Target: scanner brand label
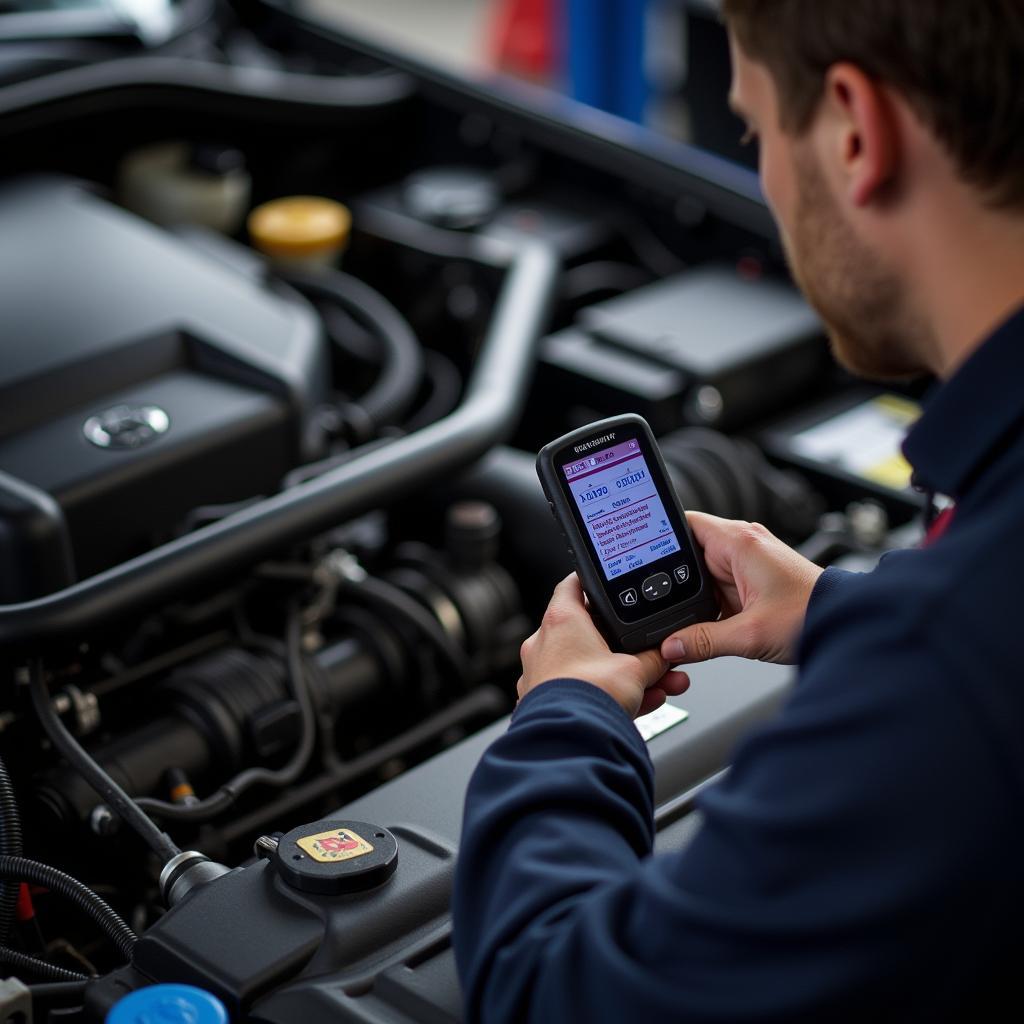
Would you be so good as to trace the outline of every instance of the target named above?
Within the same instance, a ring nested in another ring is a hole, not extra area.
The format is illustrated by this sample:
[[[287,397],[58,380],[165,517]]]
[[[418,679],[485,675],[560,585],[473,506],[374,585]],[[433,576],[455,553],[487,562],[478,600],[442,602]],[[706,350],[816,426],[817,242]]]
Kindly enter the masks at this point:
[[[315,860],[322,863],[334,862],[352,859],[371,853],[374,847],[351,829],[339,829],[305,837],[297,841],[297,846]]]
[[[616,436],[615,431],[574,447],[574,453],[579,454],[615,439]]]

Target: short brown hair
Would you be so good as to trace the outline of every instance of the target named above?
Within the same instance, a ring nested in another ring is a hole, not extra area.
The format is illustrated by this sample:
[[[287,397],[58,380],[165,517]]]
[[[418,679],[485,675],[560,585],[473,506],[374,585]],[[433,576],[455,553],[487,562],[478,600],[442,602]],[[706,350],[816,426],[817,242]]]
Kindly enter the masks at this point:
[[[963,179],[981,190],[995,205],[1024,206],[1024,0],[723,0],[723,16],[746,56],[767,66],[779,91],[782,128],[798,134],[808,127],[821,99],[827,68],[846,60],[900,92],[953,157]]]

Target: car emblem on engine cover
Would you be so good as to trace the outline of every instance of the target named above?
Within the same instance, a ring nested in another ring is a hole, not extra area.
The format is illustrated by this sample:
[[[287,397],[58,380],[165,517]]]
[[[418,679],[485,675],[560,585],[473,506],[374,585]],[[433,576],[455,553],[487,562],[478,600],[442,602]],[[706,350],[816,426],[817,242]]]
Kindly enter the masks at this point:
[[[164,410],[155,405],[140,405],[136,406],[121,404],[110,408],[95,416],[90,417],[83,425],[83,433],[90,442],[100,448],[124,450],[140,448],[167,432],[170,426],[170,418]]]

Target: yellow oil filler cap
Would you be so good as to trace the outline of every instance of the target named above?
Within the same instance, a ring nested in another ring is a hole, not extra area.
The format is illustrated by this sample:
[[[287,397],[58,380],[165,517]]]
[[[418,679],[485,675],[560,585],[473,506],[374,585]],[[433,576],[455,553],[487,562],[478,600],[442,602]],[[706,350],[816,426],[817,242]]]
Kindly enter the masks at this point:
[[[247,223],[249,235],[253,246],[275,261],[295,265],[321,265],[334,263],[346,247],[350,234],[352,219],[350,211],[343,204],[327,198],[312,196],[289,196],[269,201],[251,210]]]

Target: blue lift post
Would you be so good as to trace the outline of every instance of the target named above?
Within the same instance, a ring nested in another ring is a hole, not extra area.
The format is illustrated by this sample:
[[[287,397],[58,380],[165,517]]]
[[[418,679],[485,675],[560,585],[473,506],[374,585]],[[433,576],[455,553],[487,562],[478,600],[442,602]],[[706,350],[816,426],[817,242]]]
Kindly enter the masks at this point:
[[[573,98],[635,122],[643,123],[650,92],[645,65],[645,41],[648,0],[565,0],[568,85]]]

